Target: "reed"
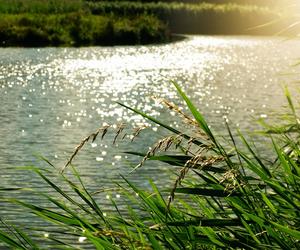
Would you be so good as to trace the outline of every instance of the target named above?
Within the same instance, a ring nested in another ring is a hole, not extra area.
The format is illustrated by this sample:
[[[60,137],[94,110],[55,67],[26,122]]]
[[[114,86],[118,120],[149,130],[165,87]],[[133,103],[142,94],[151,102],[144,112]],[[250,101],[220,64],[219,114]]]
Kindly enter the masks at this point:
[[[18,200],[11,200],[45,220],[63,227],[66,235],[71,234],[98,249],[214,249],[218,248],[235,249],[299,249],[300,201],[300,177],[299,158],[300,154],[299,113],[286,89],[286,94],[290,110],[286,119],[271,125],[264,123],[264,128],[260,135],[266,137],[273,146],[273,152],[267,160],[261,157],[241,133],[236,139],[227,125],[228,137],[225,143],[212,131],[202,115],[182,90],[178,84],[173,83],[179,94],[187,106],[190,114],[186,114],[178,109],[178,113],[191,129],[178,130],[140,111],[122,104],[121,105],[168,130],[170,135],[160,140],[147,152],[126,152],[142,158],[140,168],[146,161],[158,161],[168,165],[174,171],[178,171],[178,176],[173,185],[168,190],[157,188],[150,179],[151,190],[142,190],[125,178],[123,183],[118,183],[115,187],[127,203],[127,210],[120,210],[117,200],[111,199],[112,206],[116,209],[114,213],[106,214],[92,193],[88,191],[76,169],[71,163],[86,141],[103,137],[111,127],[101,128],[85,138],[77,148],[66,166],[72,172],[72,176],[62,173],[61,177],[68,186],[68,191],[60,187],[42,169],[32,168],[61,198],[53,197],[46,194],[40,194],[48,199],[57,209],[50,209]],[[18,229],[14,234],[0,233],[0,240],[13,247],[17,247],[23,242],[21,249],[37,249],[36,243]],[[121,141],[124,125],[121,124],[114,132]],[[168,108],[177,111],[176,105],[163,100]],[[60,247],[77,247],[59,240]],[[237,140],[241,141],[244,146],[238,146]]]

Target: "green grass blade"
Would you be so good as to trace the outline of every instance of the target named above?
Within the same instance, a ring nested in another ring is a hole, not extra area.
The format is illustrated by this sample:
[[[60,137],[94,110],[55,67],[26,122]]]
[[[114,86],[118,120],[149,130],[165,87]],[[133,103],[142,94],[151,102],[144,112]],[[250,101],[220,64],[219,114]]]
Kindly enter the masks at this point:
[[[164,249],[160,244],[158,240],[156,240],[153,234],[149,233],[148,235],[147,233],[147,237],[150,243],[151,243],[152,249],[158,250],[162,250]]]
[[[148,115],[136,109],[130,107],[126,105],[119,102],[116,102],[120,105],[134,112],[151,121],[174,133],[178,135],[180,135],[184,138],[188,140],[192,139],[193,138],[186,134],[181,132],[170,126],[165,124],[151,116]],[[197,145],[199,146],[203,145],[204,146],[206,144],[197,140],[193,140],[192,142]]]
[[[298,230],[292,229],[287,227],[271,221],[270,223],[274,226],[279,230],[287,234],[288,234],[293,237],[297,240],[299,241],[300,239],[300,231]]]
[[[30,247],[30,249],[35,250],[41,249],[37,246],[37,245],[29,236],[19,229],[13,226],[13,227],[16,232]]]
[[[26,248],[21,244],[16,241],[9,235],[5,233],[0,231],[0,241],[1,241],[7,244],[7,245],[12,247],[16,249],[22,249],[26,250]]]
[[[193,115],[195,119],[203,130],[210,138],[213,142],[216,142],[215,138],[209,127],[201,113],[200,113],[191,101],[182,90],[178,84],[176,82],[172,81],[173,84],[176,88],[178,92],[183,99],[186,103],[189,109]]]
[[[52,211],[48,209],[44,208],[34,205],[20,201],[16,200],[12,200],[12,202],[13,202],[29,209],[34,213],[39,216],[49,221],[57,223],[64,225],[75,226],[79,226],[80,228],[81,224],[77,222],[79,221],[78,220],[66,215],[64,215],[60,213]]]
[[[150,156],[146,159],[149,160],[160,161],[168,164],[174,166],[184,166],[188,160],[192,159],[192,156],[186,155],[157,155],[153,156]],[[224,173],[228,170],[226,169],[221,167],[205,166],[201,166],[200,164],[196,164],[190,167],[195,169],[200,168],[202,169],[200,170],[207,171],[217,173]],[[137,152],[127,151],[123,153],[145,157],[146,155],[147,154]]]
[[[167,222],[166,224],[170,226],[175,226],[186,227],[191,226],[210,227],[218,227],[237,226],[241,226],[242,224],[240,220],[238,219],[206,219],[202,218],[204,219],[195,219],[193,220],[191,219],[183,221],[179,221]]]
[[[241,193],[233,192],[228,192],[224,190],[213,189],[203,188],[190,188],[184,187],[186,188],[177,188],[175,192],[177,193],[181,193],[195,195],[209,196],[222,197],[235,196],[239,196],[243,195]]]
[[[296,112],[291,96],[289,91],[287,87],[285,87],[284,90],[285,95],[287,99],[289,106],[295,118],[297,123],[298,123],[297,118]]]

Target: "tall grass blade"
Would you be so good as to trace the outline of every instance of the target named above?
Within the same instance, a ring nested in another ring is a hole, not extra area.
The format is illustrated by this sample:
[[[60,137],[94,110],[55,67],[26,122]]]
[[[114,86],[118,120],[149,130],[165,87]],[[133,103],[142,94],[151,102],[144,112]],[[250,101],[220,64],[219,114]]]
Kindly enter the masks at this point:
[[[210,138],[213,142],[216,142],[216,140],[214,136],[204,118],[197,109],[191,101],[182,90],[178,84],[176,82],[172,81],[173,84],[176,88],[178,92],[182,98],[186,103],[189,109],[193,115],[195,119],[203,130]]]

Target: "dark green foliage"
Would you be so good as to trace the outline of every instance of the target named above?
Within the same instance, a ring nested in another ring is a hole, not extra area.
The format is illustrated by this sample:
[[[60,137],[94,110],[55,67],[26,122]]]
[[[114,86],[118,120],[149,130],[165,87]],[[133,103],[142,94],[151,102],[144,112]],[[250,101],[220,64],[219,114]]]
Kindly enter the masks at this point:
[[[174,3],[160,2],[157,3],[153,2],[146,3],[136,2],[129,2],[101,1],[99,2],[88,2],[88,7],[93,14],[109,14],[113,13],[119,16],[127,16],[134,15],[137,13],[143,14],[145,13],[157,16],[166,23],[167,23],[170,28],[171,32],[180,33],[222,34],[273,34],[283,27],[277,23],[276,27],[269,26],[268,29],[262,29],[248,30],[250,28],[276,20],[280,18],[278,11],[264,6],[231,4],[220,4],[206,3],[206,2],[194,4],[186,3],[187,4],[172,2]]]
[[[152,16],[142,15],[137,17],[131,18],[116,18],[116,22],[114,23],[113,30],[114,31],[113,38],[115,43],[128,44],[138,43],[141,44],[149,43],[154,43],[158,41],[166,41],[170,34],[163,24],[162,26],[161,21]]]
[[[23,14],[13,15],[0,14],[1,21],[0,26],[0,42],[2,46],[18,46],[18,45],[35,47],[46,46],[69,46],[92,45],[134,44],[143,44],[155,42],[163,42],[168,40],[168,33],[166,27],[155,17],[145,15],[134,18],[116,18],[112,16],[96,16],[80,12],[75,13],[51,15]]]
[[[0,232],[0,242],[2,242],[9,246],[13,249],[20,249],[24,250],[29,249],[36,250],[40,249],[34,241],[24,232],[16,227],[9,225],[1,219],[0,218],[0,223],[3,229],[3,226],[5,230],[1,231]]]
[[[0,13],[7,14],[18,14],[25,13],[48,14],[61,14],[65,13],[76,12],[84,9],[83,1],[79,0],[0,0]]]

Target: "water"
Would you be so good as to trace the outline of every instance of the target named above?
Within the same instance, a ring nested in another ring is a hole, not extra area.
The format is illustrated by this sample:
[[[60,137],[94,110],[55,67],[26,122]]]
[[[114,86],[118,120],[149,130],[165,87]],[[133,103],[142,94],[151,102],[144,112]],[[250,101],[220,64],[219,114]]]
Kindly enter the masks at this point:
[[[145,179],[152,177],[160,185],[168,185],[170,177],[167,167],[150,164],[130,175],[130,169],[140,160],[120,153],[125,150],[146,151],[157,139],[164,135],[163,131],[147,121],[120,106],[115,102],[120,102],[139,109],[165,121],[176,128],[180,123],[174,112],[167,111],[151,97],[156,96],[173,101],[181,106],[182,104],[170,82],[174,80],[180,84],[205,116],[214,129],[222,135],[224,118],[228,119],[233,129],[237,127],[244,131],[254,130],[253,118],[267,117],[272,111],[280,109],[285,102],[281,85],[288,84],[293,92],[297,87],[293,81],[296,76],[285,74],[294,72],[295,68],[291,67],[300,55],[300,42],[271,38],[191,36],[186,40],[165,45],[141,46],[70,48],[46,48],[38,49],[10,48],[0,49],[0,134],[1,142],[0,147],[1,187],[38,187],[40,191],[48,191],[47,186],[32,172],[19,170],[16,166],[43,166],[48,165],[37,159],[36,155],[42,155],[59,168],[63,167],[75,148],[83,138],[105,124],[126,124],[126,133],[132,133],[132,128],[144,125],[148,126],[135,143],[131,143],[129,137],[124,143],[118,139],[116,145],[111,146],[115,133],[111,128],[103,140],[97,139],[93,144],[89,142],[73,161],[88,187],[93,191],[110,187],[112,182],[120,180],[119,173],[126,175],[142,187],[148,185]],[[1,214],[8,221],[23,223],[36,219],[20,214],[15,206],[3,204]],[[22,192],[15,192],[16,197],[43,204],[43,199],[29,197]],[[102,200],[101,205],[105,206],[106,202]],[[112,193],[118,198],[118,193]]]

